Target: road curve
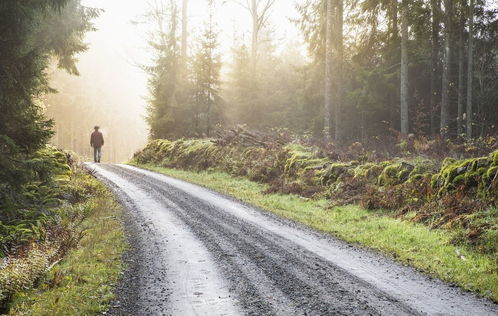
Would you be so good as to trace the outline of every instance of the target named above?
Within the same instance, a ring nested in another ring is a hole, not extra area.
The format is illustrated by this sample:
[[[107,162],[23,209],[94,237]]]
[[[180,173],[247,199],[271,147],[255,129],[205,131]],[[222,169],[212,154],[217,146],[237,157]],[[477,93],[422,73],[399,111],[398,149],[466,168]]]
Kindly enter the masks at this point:
[[[315,232],[199,186],[148,171],[125,165],[86,164],[87,168],[114,190],[127,210],[126,226],[132,248],[125,258],[129,267],[118,290],[118,298],[110,312],[114,314],[137,315],[498,315],[498,305],[424,275],[375,253],[353,247],[341,241]]]

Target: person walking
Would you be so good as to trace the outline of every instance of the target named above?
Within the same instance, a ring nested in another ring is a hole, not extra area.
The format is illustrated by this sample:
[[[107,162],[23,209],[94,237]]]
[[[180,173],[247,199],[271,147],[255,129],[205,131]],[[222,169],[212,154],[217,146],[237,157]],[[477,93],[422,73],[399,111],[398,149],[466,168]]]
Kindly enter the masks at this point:
[[[99,130],[99,126],[94,126],[94,131],[91,135],[90,144],[92,148],[93,146],[94,152],[94,160],[96,163],[100,163],[101,157],[101,149],[104,144],[104,139],[103,135]]]

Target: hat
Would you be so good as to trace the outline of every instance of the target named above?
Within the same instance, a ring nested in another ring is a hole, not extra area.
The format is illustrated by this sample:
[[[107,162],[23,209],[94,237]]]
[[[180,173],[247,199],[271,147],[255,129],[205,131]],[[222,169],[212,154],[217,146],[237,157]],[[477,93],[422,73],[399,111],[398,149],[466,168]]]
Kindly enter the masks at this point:
[[[99,129],[100,128],[97,124],[96,126],[95,124],[94,129]]]

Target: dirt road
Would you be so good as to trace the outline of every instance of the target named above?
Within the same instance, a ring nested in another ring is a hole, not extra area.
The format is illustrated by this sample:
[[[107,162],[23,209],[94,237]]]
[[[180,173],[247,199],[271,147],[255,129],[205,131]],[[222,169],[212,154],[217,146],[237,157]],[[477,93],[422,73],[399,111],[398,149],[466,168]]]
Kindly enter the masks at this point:
[[[129,265],[118,291],[118,298],[110,313],[129,315],[424,315],[498,315],[497,305],[417,272],[374,253],[353,247],[343,242],[273,216],[235,200],[198,186],[155,173],[124,165],[101,165],[87,164],[88,169],[95,169],[95,175],[110,186],[118,195],[128,210],[126,224],[132,248],[125,258]]]

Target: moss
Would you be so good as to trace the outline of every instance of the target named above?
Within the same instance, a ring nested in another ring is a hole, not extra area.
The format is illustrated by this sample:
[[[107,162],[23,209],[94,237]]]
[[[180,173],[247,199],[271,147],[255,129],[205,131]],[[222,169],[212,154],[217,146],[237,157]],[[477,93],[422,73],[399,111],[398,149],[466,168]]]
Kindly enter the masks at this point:
[[[462,160],[446,157],[439,171],[437,162],[424,158],[363,163],[358,161],[342,162],[334,162],[322,157],[316,147],[309,147],[298,144],[289,144],[285,146],[271,149],[262,147],[220,146],[207,139],[183,139],[178,141],[158,140],[152,141],[140,152],[135,155],[135,161],[142,164],[151,163],[162,166],[198,171],[207,170],[215,170],[227,172],[233,175],[248,176],[251,180],[267,183],[281,182],[292,183],[296,181],[314,187],[322,186],[332,192],[338,192],[342,190],[350,190],[350,186],[342,185],[347,177],[355,178],[356,182],[384,187],[396,186],[405,183],[413,183],[432,176],[431,183],[438,197],[457,188],[473,189],[473,195],[477,191],[479,197],[490,196],[488,188],[498,169],[489,169],[498,166],[498,151],[488,156]]]
[[[435,161],[427,159],[416,159],[410,162],[414,167],[410,174],[410,177],[413,177],[417,175],[421,175],[430,173],[431,174],[435,173],[437,169],[437,164]]]
[[[339,180],[342,176],[346,174],[350,174],[350,170],[352,167],[352,165],[348,163],[336,163],[329,165],[321,177],[321,182],[323,185],[327,185],[327,186],[332,184]]]
[[[452,186],[457,186],[461,184],[466,183],[468,179],[467,176],[467,174],[463,174],[456,176],[452,181]]]
[[[312,159],[313,154],[310,150],[306,150],[303,146],[293,144],[286,147],[289,157],[286,159],[284,171],[287,173],[291,173],[300,166],[302,166],[307,160]]]
[[[403,182],[407,180],[411,172],[411,171],[407,169],[403,169],[398,172],[397,177],[401,182]]]
[[[487,157],[483,157],[479,158],[471,159],[471,170],[476,171],[480,170],[485,170],[490,166],[489,161]]]
[[[407,181],[407,182],[412,183],[423,179],[428,178],[432,176],[432,173],[419,173],[413,174],[413,171],[412,173]]]
[[[452,164],[445,160],[443,163],[443,167],[433,180],[433,186],[439,189],[439,193],[444,193],[455,188],[454,180],[457,176],[463,176],[471,165],[473,161],[467,160],[462,161],[452,160]],[[459,177],[458,179],[459,183],[463,178]]]
[[[488,158],[492,166],[498,166],[498,151],[494,151],[496,152],[491,153]]]
[[[414,166],[408,163],[402,161],[400,162],[395,162],[385,167],[381,174],[378,176],[377,184],[381,186],[390,186],[399,184],[407,181],[410,174],[414,169]]]
[[[378,184],[382,186],[384,186],[392,184],[396,181],[396,177],[398,172],[399,166],[399,164],[394,164],[388,166],[384,168],[381,174],[379,175],[378,180]]]
[[[297,176],[311,169],[316,170],[323,169],[326,164],[330,162],[327,158],[320,158],[315,155],[313,148],[307,147],[300,145],[295,144],[291,144],[285,147],[288,153],[288,157],[285,162],[284,169],[285,174],[292,177]]]
[[[488,157],[481,157],[462,160],[452,160],[452,162],[446,161],[438,174],[433,179],[432,186],[438,190],[438,195],[441,195],[463,186],[463,190],[470,190],[474,188],[478,188],[478,197],[489,196],[487,185],[490,181],[490,170],[496,171],[493,166],[493,158],[496,157],[492,154]]]
[[[377,179],[382,172],[386,166],[387,166],[392,162],[386,161],[382,161],[384,162],[376,163],[366,163],[362,165],[358,165],[354,170],[354,177],[357,178],[364,178],[368,180],[368,181],[372,183],[376,183]]]
[[[443,160],[441,168],[443,169],[450,165],[451,165],[458,161],[457,160],[453,158],[448,157]]]
[[[486,174],[484,175],[484,179],[483,179],[487,184],[491,184],[491,183],[495,177],[498,173],[498,166],[493,166],[486,170]]]

